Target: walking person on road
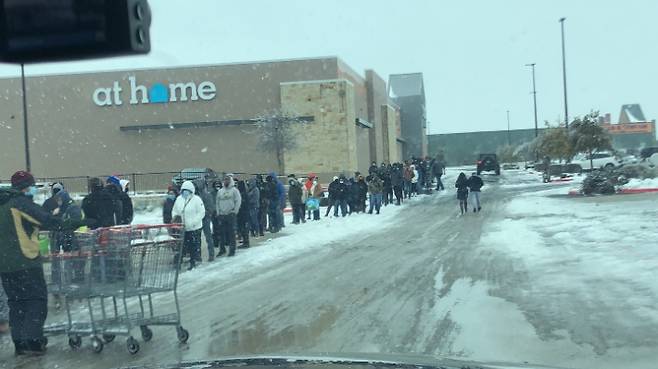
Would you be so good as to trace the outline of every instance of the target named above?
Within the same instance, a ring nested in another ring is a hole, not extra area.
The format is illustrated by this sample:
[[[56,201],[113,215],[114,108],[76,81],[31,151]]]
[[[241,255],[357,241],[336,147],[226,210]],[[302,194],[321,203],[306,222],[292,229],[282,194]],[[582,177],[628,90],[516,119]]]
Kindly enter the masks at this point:
[[[481,211],[480,197],[481,189],[484,185],[483,180],[476,174],[478,173],[473,172],[471,177],[468,180],[468,185],[470,192],[469,197],[472,198],[471,202],[474,207],[472,212],[477,212]]]
[[[392,187],[396,200],[396,205],[399,206],[403,200],[403,193],[404,181],[403,172],[401,164],[397,163],[392,167],[391,174],[391,183]]]
[[[226,248],[228,245],[228,256],[234,256],[236,247],[236,236],[235,231],[237,215],[240,209],[242,199],[238,190],[234,186],[233,179],[226,175],[223,180],[223,187],[217,192],[216,206],[216,210],[219,219],[220,237],[220,249],[217,256],[221,256],[226,254]]]
[[[441,161],[437,159],[435,159],[432,165],[432,173],[437,182],[437,186],[435,190],[440,191],[445,189],[443,184],[441,178],[444,174],[445,169]]]
[[[181,193],[175,202],[172,211],[172,218],[174,223],[183,223],[184,235],[183,246],[186,254],[190,255],[190,263],[188,270],[195,268],[197,263],[201,258],[201,235],[203,226],[203,222],[206,212],[203,201],[195,192],[194,184],[190,181],[184,181],[181,187]],[[177,262],[182,263],[182,258]]]
[[[461,172],[458,177],[456,181],[455,186],[457,189],[457,197],[459,201],[460,209],[462,215],[468,211],[468,206],[467,202],[468,198],[468,180],[465,174]]]
[[[34,203],[33,198],[37,191],[34,178],[29,172],[20,171],[11,176],[11,189],[0,189],[0,277],[9,308],[9,322],[16,355],[45,355],[47,342],[43,333],[43,326],[48,313],[48,299],[43,267],[39,251],[38,233],[40,229],[53,230],[73,230],[83,225],[81,221],[64,221],[47,212],[40,206]]]

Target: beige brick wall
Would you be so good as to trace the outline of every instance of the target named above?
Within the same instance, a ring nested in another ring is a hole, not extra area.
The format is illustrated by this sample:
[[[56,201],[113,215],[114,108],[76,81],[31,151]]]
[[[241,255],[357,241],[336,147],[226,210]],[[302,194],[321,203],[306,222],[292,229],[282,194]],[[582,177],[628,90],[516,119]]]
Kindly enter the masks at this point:
[[[384,130],[383,134],[385,143],[384,148],[385,160],[391,163],[401,161],[402,157],[401,144],[396,141],[399,136],[398,129],[399,123],[398,124],[399,114],[396,108],[387,104],[381,106],[383,129]]]
[[[356,150],[356,133],[354,127],[355,115],[354,90],[352,84],[345,80],[328,80],[326,81],[316,81],[285,83],[280,84],[282,109],[301,116],[315,116],[315,121],[296,128],[296,133],[299,139],[297,147],[284,153],[285,172],[290,173],[301,173],[314,172],[320,174],[335,174],[344,171],[354,171],[358,166]]]

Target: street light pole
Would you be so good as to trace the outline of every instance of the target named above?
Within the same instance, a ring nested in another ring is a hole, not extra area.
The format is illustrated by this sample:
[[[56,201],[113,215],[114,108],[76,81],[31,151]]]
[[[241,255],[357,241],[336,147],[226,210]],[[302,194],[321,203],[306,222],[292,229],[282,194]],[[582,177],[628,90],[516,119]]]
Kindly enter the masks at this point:
[[[565,121],[565,125],[568,130],[569,127],[568,103],[567,98],[567,83],[566,68],[565,45],[564,25],[565,17],[559,19],[561,26],[561,32],[562,54],[563,78],[564,100]]]
[[[535,137],[538,137],[538,126],[537,105],[536,94],[535,73],[535,67],[536,63],[532,63],[530,64],[526,64],[526,66],[530,66],[532,69],[532,76],[533,90],[532,95],[533,93],[534,113],[535,133]]]
[[[31,172],[31,165],[29,145],[28,123],[27,110],[26,87],[25,79],[24,66],[21,62],[21,78],[22,92],[23,114],[24,135],[24,139],[25,159],[26,171]]]
[[[507,115],[507,130],[508,142],[508,146],[511,146],[511,138],[510,123],[510,119],[509,110],[506,111]]]

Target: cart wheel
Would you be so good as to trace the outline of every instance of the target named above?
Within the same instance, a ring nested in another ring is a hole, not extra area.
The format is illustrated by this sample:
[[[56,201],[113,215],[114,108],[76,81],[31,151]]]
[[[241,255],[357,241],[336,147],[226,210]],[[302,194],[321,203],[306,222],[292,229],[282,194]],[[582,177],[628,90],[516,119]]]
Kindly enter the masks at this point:
[[[153,333],[151,329],[147,326],[140,326],[141,333],[142,337],[145,342],[149,342],[153,337]]]
[[[78,349],[81,347],[82,341],[81,337],[76,335],[77,336],[70,336],[69,339],[69,346],[73,349]]]
[[[126,343],[128,352],[133,355],[138,353],[140,349],[140,347],[139,342],[132,337],[129,337]]]
[[[103,334],[102,338],[105,343],[110,343],[114,341],[116,337],[115,335],[109,334]]]
[[[92,345],[92,350],[96,353],[101,353],[103,350],[104,346],[103,342],[100,338],[96,337],[92,337],[91,341]]]
[[[189,332],[181,326],[180,325],[177,329],[177,333],[179,342],[181,343],[185,343],[188,341],[189,337]]]

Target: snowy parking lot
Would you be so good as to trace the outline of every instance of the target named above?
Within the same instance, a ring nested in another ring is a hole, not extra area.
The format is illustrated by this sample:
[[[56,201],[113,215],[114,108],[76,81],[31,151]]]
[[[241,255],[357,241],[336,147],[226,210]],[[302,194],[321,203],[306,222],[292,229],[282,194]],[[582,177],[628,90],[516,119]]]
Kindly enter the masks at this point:
[[[0,346],[0,368],[103,368],[255,354],[404,353],[485,361],[524,362],[575,368],[619,368],[632,361],[632,368],[654,368],[658,358],[658,317],[655,261],[658,257],[658,194],[570,197],[565,194],[574,184],[542,183],[539,175],[521,170],[503,172],[503,176],[484,175],[483,212],[460,216],[453,189],[455,176],[463,169],[451,169],[445,181],[447,191],[417,197],[401,206],[386,206],[380,215],[359,214],[343,218],[323,217],[321,221],[288,226],[278,236],[261,239],[258,246],[239,251],[235,258],[221,259],[181,275],[179,285],[183,323],[192,335],[187,345],[179,344],[169,328],[154,328],[154,341],[143,344],[140,353],[130,357],[122,343],[110,343],[99,356],[86,349],[71,351],[64,338],[51,338],[48,355],[39,359],[14,359],[7,339]],[[158,222],[157,210],[139,216],[142,222]],[[172,302],[157,300],[164,306]]]

